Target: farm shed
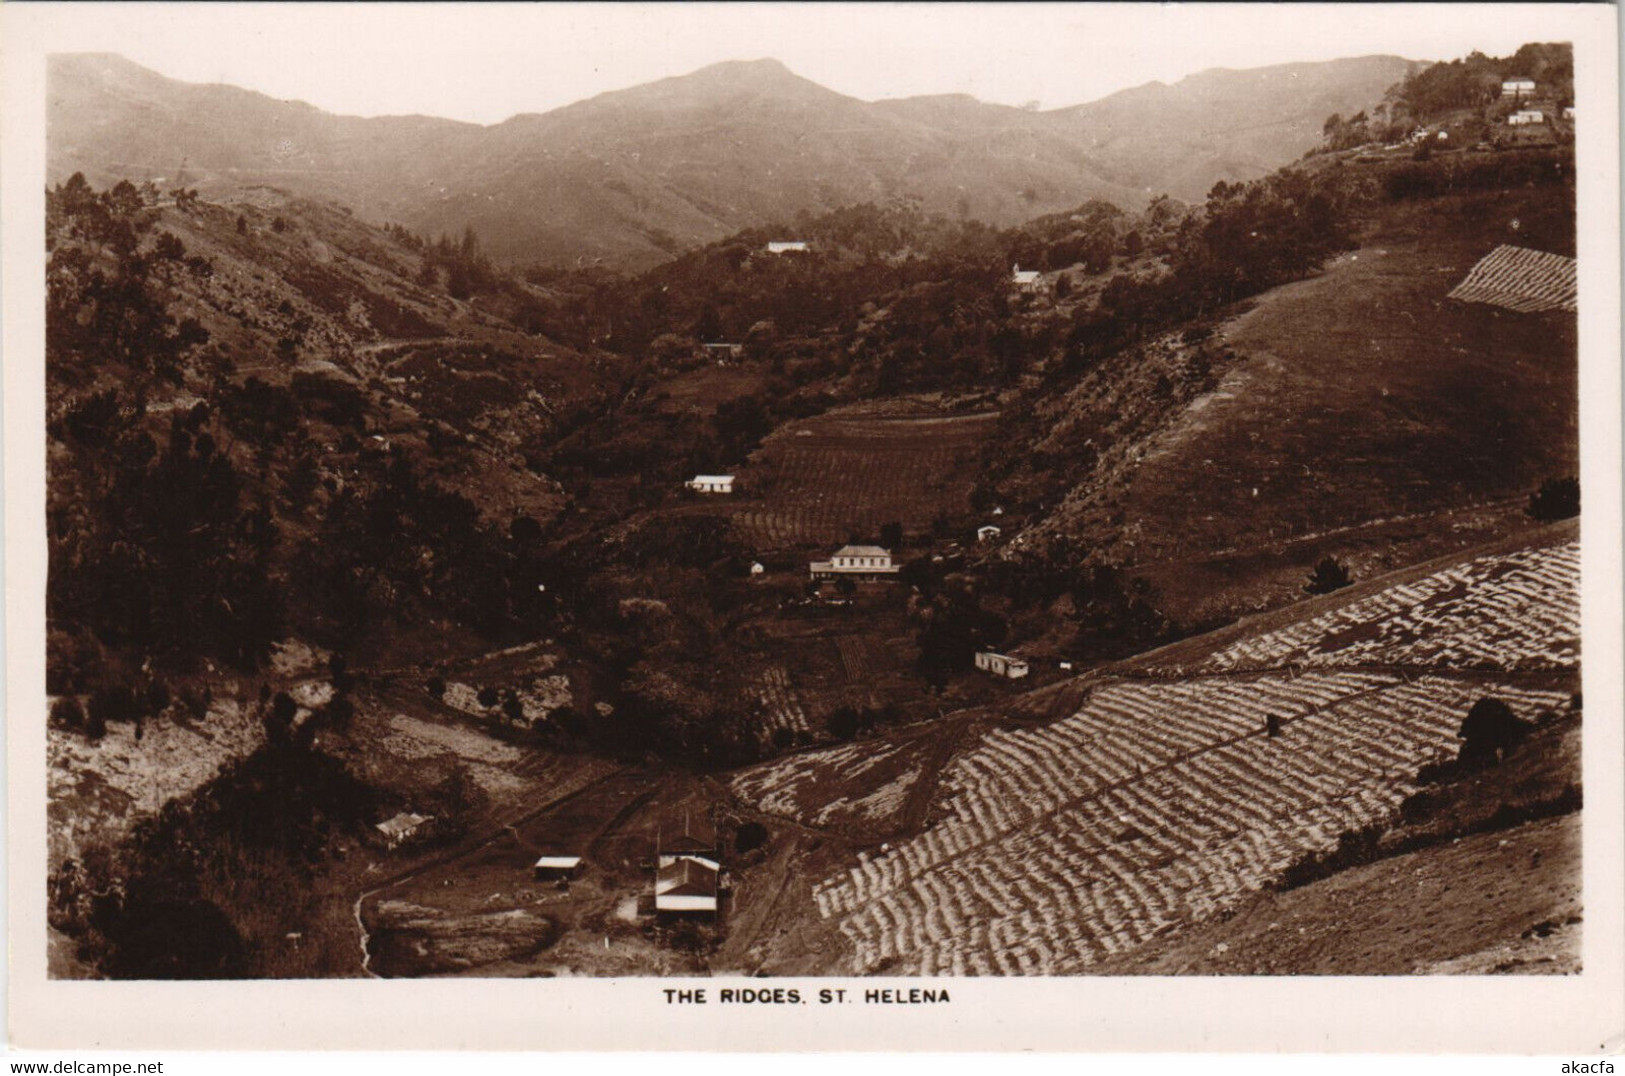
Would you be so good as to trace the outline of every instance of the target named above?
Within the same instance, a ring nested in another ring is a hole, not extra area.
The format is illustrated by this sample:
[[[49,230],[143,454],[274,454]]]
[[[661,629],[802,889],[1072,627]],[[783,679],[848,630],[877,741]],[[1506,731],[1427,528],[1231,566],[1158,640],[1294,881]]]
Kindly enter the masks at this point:
[[[707,357],[723,362],[729,359],[737,359],[743,355],[744,344],[735,342],[702,343],[702,353]]]
[[[1501,97],[1519,98],[1533,95],[1536,90],[1536,83],[1534,79],[1521,77],[1503,80],[1501,87]]]
[[[995,525],[988,524],[978,528],[977,533],[978,542],[986,542],[999,537],[1002,533],[1001,528]]]
[[[805,252],[809,251],[809,244],[805,241],[769,241],[766,247],[767,253],[774,254]]]
[[[1009,679],[1018,679],[1027,676],[1030,671],[1028,662],[1021,658],[988,651],[978,651],[975,656],[975,664],[977,668]]]
[[[810,563],[810,575],[814,580],[840,577],[877,578],[896,574],[900,569],[893,565],[890,551],[881,547],[865,545],[846,545],[834,553],[829,561]]]
[[[731,475],[697,475],[685,485],[692,490],[702,493],[732,493],[735,476]]]
[[[574,877],[581,863],[581,856],[544,855],[535,862],[534,869],[534,876],[537,881],[569,879]]]
[[[385,847],[392,850],[424,836],[434,820],[432,816],[426,816],[408,812],[401,812],[374,827]]]

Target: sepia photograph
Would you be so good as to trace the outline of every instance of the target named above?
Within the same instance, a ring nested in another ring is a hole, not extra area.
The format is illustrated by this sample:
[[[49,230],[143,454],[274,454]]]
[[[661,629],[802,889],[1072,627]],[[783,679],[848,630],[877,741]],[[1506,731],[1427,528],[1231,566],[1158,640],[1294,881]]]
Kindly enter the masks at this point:
[[[7,311],[34,309],[38,336],[8,339],[8,488],[7,543],[39,557],[26,583],[8,556],[11,856],[30,850],[12,940],[40,956],[41,983],[270,982],[349,980],[354,998],[406,979],[437,991],[575,989],[562,981],[630,980],[639,1007],[952,1007],[997,981],[1247,982],[1531,979],[1531,989],[1588,990],[1619,960],[1619,400],[1615,9],[1311,6],[1282,20],[1266,5],[463,5],[130,5],[17,4],[5,14],[33,51],[7,102],[39,135],[30,170],[8,174]],[[11,306],[24,263],[35,305]]]

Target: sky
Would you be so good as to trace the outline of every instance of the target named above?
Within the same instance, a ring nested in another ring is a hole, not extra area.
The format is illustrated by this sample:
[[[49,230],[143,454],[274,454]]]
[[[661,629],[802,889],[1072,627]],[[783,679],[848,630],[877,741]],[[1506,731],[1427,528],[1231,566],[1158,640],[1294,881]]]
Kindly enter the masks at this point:
[[[866,99],[963,92],[990,102],[1051,108],[1077,104],[1153,80],[1170,82],[1211,67],[1240,68],[1383,53],[1415,59],[1452,59],[1475,49],[1502,55],[1535,38],[1549,19],[1538,4],[1464,10],[1454,5],[904,4],[28,4],[11,4],[8,21],[39,20],[48,51],[113,51],[175,79],[233,84],[347,115],[426,114],[488,124],[732,59],[776,58],[801,75],[844,94]]]

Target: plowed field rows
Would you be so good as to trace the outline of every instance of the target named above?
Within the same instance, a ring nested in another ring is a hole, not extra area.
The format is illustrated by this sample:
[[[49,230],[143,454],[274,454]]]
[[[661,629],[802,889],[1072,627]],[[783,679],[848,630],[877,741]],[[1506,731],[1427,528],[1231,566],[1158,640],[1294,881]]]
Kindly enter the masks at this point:
[[[1433,677],[1413,682],[1335,674],[1197,686],[1125,683],[1097,692],[1082,712],[1047,729],[994,733],[956,763],[943,782],[945,816],[921,835],[827,882],[815,892],[821,915],[834,918],[853,947],[853,973],[984,974],[1055,974],[1081,971],[1105,955],[1124,951],[1180,923],[1204,918],[1270,881],[1304,852],[1331,848],[1343,831],[1385,820],[1412,788],[1408,782],[1422,762],[1452,756],[1463,713],[1487,688]],[[1565,704],[1567,693],[1502,687],[1492,691],[1526,716]],[[1284,718],[1280,738],[1263,736],[1263,715],[1272,711]]]
[[[810,733],[811,727],[806,710],[792,684],[787,670],[782,666],[771,666],[762,671],[757,681],[756,694],[762,717],[761,730],[764,740],[769,739],[776,730],[783,728],[793,733]]]
[[[1265,668],[1286,665],[1413,665],[1523,669],[1571,667],[1578,661],[1579,619],[1579,547],[1573,542],[1555,548],[1533,549],[1479,558],[1406,584],[1402,584],[1282,630],[1248,638],[1214,653],[1198,667],[1203,671]]]
[[[965,466],[975,458],[981,441],[993,430],[997,415],[990,413],[930,418],[830,414],[795,424],[768,440],[742,474],[742,482],[763,495],[760,503],[742,502],[733,516],[738,529],[761,550],[839,545],[855,535],[876,536],[884,523],[897,521],[910,531],[923,531],[942,513],[965,514],[975,469]]]
[[[1467,302],[1482,302],[1521,312],[1533,312],[1562,309],[1573,312],[1577,309],[1576,260],[1564,256],[1502,244],[1478,262],[1459,286],[1448,297]]]
[[[1222,911],[1277,877],[1302,854],[1333,848],[1344,832],[1390,821],[1424,763],[1455,757],[1462,717],[1483,696],[1500,698],[1525,720],[1568,705],[1569,690],[1520,675],[1524,669],[1561,670],[1577,666],[1577,549],[1573,544],[1484,557],[1384,590],[1299,624],[1222,649],[1208,660],[1221,675],[1114,680],[1099,682],[1069,716],[1040,728],[1003,728],[987,732],[945,769],[926,830],[858,860],[813,888],[817,911],[850,943],[849,971],[859,974],[1049,974],[1081,972],[1103,959]],[[783,775],[781,787],[809,785],[861,762],[856,756],[824,771]],[[1279,720],[1280,735],[1266,735],[1268,717]]]

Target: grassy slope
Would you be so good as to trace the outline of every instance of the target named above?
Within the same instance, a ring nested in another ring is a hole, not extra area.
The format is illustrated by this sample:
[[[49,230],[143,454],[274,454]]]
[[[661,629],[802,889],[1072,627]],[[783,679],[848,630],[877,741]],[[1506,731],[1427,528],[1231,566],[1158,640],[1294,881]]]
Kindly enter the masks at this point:
[[[1571,253],[1571,208],[1555,191],[1548,189],[1455,197],[1385,208],[1368,224],[1358,247],[1312,278],[1271,290],[1221,327],[1222,337],[1237,355],[1217,389],[1141,440],[1125,463],[1077,488],[1031,535],[1036,543],[1087,543],[1139,568],[1177,619],[1203,620],[1290,601],[1311,564],[1329,552],[1352,560],[1359,576],[1469,546],[1519,529],[1523,498],[1544,479],[1577,470],[1577,370],[1574,320],[1569,314],[1521,315],[1444,298],[1479,258],[1504,241]],[[1108,485],[1122,490],[1095,500],[1091,495]]]

